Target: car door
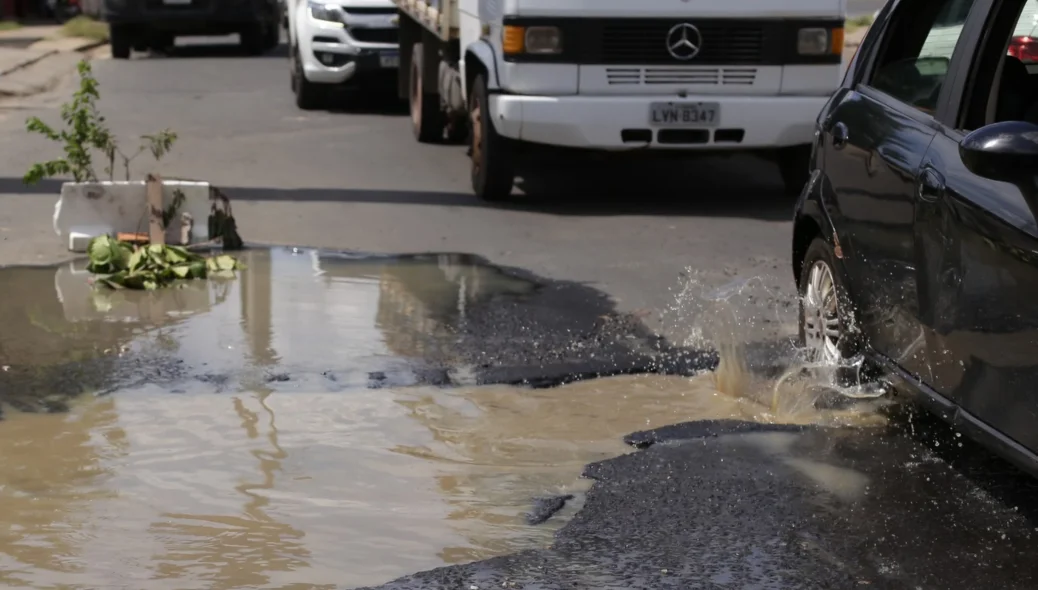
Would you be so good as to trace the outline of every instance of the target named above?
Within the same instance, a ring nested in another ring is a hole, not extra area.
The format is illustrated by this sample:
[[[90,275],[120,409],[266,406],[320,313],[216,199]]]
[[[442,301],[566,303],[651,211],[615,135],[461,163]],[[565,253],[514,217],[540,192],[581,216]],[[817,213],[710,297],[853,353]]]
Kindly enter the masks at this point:
[[[852,84],[836,96],[823,122],[825,171],[836,203],[839,236],[855,299],[859,304],[857,318],[872,347],[917,375],[927,368],[921,355],[913,232],[916,194],[921,163],[938,126],[933,116],[943,95],[943,82],[973,0],[901,0],[891,7],[888,18],[875,26],[882,27],[879,37],[862,49]]]
[[[968,131],[992,122],[1022,119],[1026,113],[1026,104],[1038,105],[1038,84],[1011,81],[1006,64],[1018,57],[1005,53],[1020,18],[1033,18],[1034,9],[1021,11],[1022,3],[1000,2],[976,38],[985,39],[956,70],[963,72],[942,124],[924,160],[923,168],[932,174],[917,208],[916,240],[919,265],[920,303],[925,320],[927,361],[933,367],[930,386],[965,409],[972,417],[997,430],[1033,452],[1038,453],[1038,190],[1033,182],[1010,183],[980,177],[967,170],[960,154],[960,143]],[[1003,93],[1018,92],[1027,100],[1005,101]],[[1015,104],[1025,107],[1003,110],[1003,106]]]

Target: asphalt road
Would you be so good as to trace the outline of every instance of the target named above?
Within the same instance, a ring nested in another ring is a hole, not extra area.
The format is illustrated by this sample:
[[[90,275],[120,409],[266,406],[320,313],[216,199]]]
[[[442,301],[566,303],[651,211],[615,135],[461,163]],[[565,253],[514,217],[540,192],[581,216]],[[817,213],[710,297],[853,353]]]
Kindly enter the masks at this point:
[[[293,107],[284,52],[260,58],[240,57],[230,48],[193,48],[173,57],[96,62],[105,111],[115,130],[127,139],[168,127],[182,136],[174,154],[155,168],[141,159],[136,176],[152,171],[215,182],[230,194],[242,233],[248,241],[376,252],[465,252],[548,279],[565,279],[572,288],[594,287],[618,303],[583,310],[583,319],[598,327],[597,318],[645,309],[648,328],[681,338],[689,326],[662,312],[672,304],[687,266],[711,287],[762,275],[773,299],[788,300],[793,292],[788,260],[791,200],[782,196],[773,166],[749,157],[626,167],[588,163],[534,176],[521,185],[526,194],[510,205],[486,206],[470,196],[463,147],[416,145],[401,107],[384,97],[348,98],[335,112],[301,113]],[[908,432],[806,431],[748,434],[740,424],[684,426],[630,439],[648,450],[589,466],[588,475],[597,481],[580,513],[551,548],[415,575],[385,587],[408,590],[501,587],[594,588],[1032,588],[1036,585],[1033,490],[984,453],[962,451],[958,440],[924,433],[917,423]],[[54,121],[57,101],[70,91],[68,84],[37,101],[0,109],[0,264],[43,263],[66,258],[50,227],[56,182],[26,190],[19,179],[30,163],[56,155],[56,147],[22,132],[24,117],[35,113]],[[769,302],[747,297],[737,315],[748,322]],[[643,330],[623,324],[621,333],[646,338]],[[508,310],[514,318],[531,318],[531,312]],[[182,378],[183,365],[172,365],[172,377]],[[84,382],[78,371],[64,381]]]
[[[624,166],[591,162],[533,176],[522,186],[533,194],[506,205],[486,205],[470,195],[465,147],[420,145],[413,140],[405,108],[384,96],[345,98],[336,112],[303,113],[294,106],[284,48],[266,57],[244,58],[232,46],[190,47],[174,57],[94,62],[104,109],[113,128],[129,143],[138,135],[170,127],[181,137],[173,153],[157,167],[142,157],[135,162],[135,176],[154,170],[169,175],[208,180],[224,188],[232,199],[242,234],[247,241],[381,252],[460,251],[483,256],[494,263],[524,268],[545,277],[591,283],[616,299],[622,311],[650,310],[649,323],[664,330],[671,321],[654,315],[672,304],[684,270],[690,267],[708,284],[722,284],[734,277],[764,276],[788,296],[792,294],[789,247],[792,200],[782,195],[775,166],[749,156],[718,160],[673,161],[656,165]],[[58,146],[22,132],[25,117],[34,114],[56,121],[58,104],[72,89],[68,84],[22,108],[0,111],[0,263],[47,262],[64,255],[49,226],[56,182],[26,189],[19,179],[30,164],[59,154]]]

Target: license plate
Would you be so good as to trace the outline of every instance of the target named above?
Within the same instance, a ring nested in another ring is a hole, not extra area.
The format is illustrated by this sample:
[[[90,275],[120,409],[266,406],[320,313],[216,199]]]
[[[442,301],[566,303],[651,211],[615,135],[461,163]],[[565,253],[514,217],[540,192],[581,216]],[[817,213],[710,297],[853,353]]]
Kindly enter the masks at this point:
[[[163,5],[176,6],[184,6],[192,4],[192,0],[163,0]]]
[[[380,66],[383,68],[399,68],[399,54],[380,54]]]
[[[652,103],[650,106],[649,121],[651,125],[665,127],[713,127],[719,125],[720,115],[720,103],[694,102],[696,103]]]

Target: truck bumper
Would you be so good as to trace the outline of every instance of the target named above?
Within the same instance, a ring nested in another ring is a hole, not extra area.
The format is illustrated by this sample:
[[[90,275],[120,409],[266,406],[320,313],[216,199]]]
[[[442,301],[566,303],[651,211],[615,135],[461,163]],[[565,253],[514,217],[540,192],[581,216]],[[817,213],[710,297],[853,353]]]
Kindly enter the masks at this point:
[[[742,96],[694,95],[678,99],[674,96],[541,96],[498,94],[490,97],[490,109],[497,132],[506,137],[529,142],[566,147],[609,150],[650,149],[707,150],[730,150],[776,148],[812,143],[816,117],[829,99],[825,96]],[[703,102],[720,103],[719,124],[703,129],[671,128],[650,124],[650,104],[661,102]]]
[[[384,76],[388,79],[395,79],[399,63],[399,51],[397,43],[378,43],[362,42],[355,39],[342,27],[336,27],[311,19],[307,14],[308,23],[300,29],[298,42],[305,77],[310,82],[326,84],[340,84],[351,82],[360,77]]]
[[[278,15],[274,3],[269,0],[183,0],[168,3],[163,0],[105,0],[104,5],[104,20],[113,24],[145,24],[158,30],[166,30],[188,34],[224,34],[228,24],[257,23],[266,20],[275,20]]]

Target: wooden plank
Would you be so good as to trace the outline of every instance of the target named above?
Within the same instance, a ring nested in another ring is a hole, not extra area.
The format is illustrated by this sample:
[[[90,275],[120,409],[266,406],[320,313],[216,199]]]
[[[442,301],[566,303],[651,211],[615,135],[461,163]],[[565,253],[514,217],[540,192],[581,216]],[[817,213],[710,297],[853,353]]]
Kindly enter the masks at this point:
[[[149,215],[149,244],[160,244],[164,245],[166,241],[165,230],[162,217],[164,208],[163,199],[162,182],[159,176],[149,174],[147,178],[147,199]]]

